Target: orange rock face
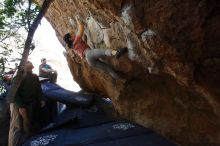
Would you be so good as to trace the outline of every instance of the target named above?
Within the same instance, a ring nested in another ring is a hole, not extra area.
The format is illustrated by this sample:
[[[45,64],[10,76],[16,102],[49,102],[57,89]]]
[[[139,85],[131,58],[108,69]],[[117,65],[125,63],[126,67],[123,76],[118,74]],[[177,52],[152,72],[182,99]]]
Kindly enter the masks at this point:
[[[64,34],[72,30],[76,31],[75,15],[79,15],[85,26],[85,37],[88,43],[91,48],[109,48],[114,49],[127,46],[129,49],[129,53],[119,59],[109,58],[102,60],[113,65],[116,69],[124,74],[125,80],[115,80],[101,70],[89,67],[85,61],[76,56],[73,57],[67,56],[67,60],[74,79],[78,82],[83,89],[101,94],[112,99],[115,107],[124,117],[131,119],[162,134],[174,142],[186,146],[192,145],[199,146],[203,146],[220,145],[220,49],[220,0],[187,0],[183,1],[179,0],[76,0],[72,1],[68,0],[56,0],[50,8],[46,16],[47,20],[51,23],[56,32],[61,43],[65,46],[62,38]]]

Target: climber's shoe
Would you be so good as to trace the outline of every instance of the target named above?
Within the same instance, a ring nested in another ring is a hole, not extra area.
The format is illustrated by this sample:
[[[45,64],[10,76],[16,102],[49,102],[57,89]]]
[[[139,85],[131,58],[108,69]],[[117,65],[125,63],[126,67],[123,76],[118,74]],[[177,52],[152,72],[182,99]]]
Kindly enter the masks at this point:
[[[119,48],[116,53],[116,58],[118,59],[119,58],[124,54],[128,52],[128,48],[126,47],[122,48]]]

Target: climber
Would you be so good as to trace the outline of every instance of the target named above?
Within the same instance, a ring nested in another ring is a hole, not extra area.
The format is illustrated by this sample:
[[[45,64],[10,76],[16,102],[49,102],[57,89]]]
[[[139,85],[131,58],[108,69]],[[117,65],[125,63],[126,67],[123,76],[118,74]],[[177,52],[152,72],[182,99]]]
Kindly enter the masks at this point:
[[[76,17],[76,21],[78,26],[78,31],[76,34],[76,36],[74,32],[72,32],[65,34],[64,39],[63,37],[64,40],[67,44],[69,49],[73,50],[81,59],[86,59],[87,63],[91,66],[101,69],[106,72],[110,74],[114,79],[119,79],[121,78],[117,71],[115,71],[111,65],[105,63],[98,59],[103,58],[109,56],[114,56],[118,59],[121,55],[125,54],[128,50],[125,46],[125,48],[121,48],[117,50],[105,49],[90,49],[90,48],[85,41],[82,40],[82,38],[84,31],[84,27],[82,23],[79,19],[79,17]]]

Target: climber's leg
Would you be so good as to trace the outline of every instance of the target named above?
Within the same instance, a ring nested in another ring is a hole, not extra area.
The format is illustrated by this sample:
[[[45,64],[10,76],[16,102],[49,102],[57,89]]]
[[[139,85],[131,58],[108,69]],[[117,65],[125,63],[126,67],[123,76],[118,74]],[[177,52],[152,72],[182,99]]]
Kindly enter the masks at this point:
[[[99,58],[102,58],[108,56],[112,56],[112,50],[110,49],[87,49],[85,53],[85,57],[89,65],[100,69],[110,74],[114,79],[118,79],[120,78],[118,74],[116,72],[111,65],[105,63],[99,60]]]

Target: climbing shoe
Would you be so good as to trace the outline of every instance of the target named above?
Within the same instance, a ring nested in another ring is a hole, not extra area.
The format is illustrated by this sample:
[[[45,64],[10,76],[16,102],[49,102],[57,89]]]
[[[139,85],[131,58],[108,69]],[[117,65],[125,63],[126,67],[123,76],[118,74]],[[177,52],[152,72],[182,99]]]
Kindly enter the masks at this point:
[[[122,48],[119,48],[117,51],[116,56],[117,60],[119,58],[124,54],[128,52],[128,48],[126,47]]]

